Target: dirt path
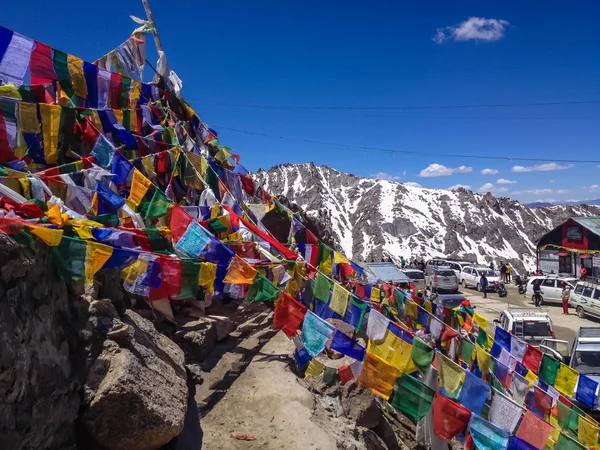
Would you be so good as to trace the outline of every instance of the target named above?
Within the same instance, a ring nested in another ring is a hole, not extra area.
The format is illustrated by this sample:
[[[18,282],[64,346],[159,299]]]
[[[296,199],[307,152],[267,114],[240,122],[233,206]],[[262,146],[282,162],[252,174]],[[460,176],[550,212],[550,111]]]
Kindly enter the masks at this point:
[[[294,346],[283,333],[276,333],[270,325],[270,314],[262,313],[249,322],[239,327],[236,333],[242,333],[250,327],[256,330],[235,347],[221,355],[219,360],[209,373],[205,375],[205,382],[198,388],[196,396],[201,416],[200,422],[203,432],[203,449],[218,449],[306,449],[337,450],[336,440],[311,420],[315,406],[314,396],[303,386],[289,367],[294,362],[289,358]],[[244,434],[248,433],[255,437],[256,441],[240,441],[231,437],[232,432]]]

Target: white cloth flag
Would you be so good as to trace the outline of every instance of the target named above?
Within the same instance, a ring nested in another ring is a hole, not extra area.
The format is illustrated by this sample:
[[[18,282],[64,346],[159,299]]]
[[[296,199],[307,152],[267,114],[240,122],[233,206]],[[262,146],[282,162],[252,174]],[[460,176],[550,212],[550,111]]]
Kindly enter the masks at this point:
[[[384,339],[387,330],[390,322],[391,321],[374,309],[371,309],[368,316],[367,321],[367,335],[371,340],[376,341],[380,341]]]
[[[24,76],[29,66],[30,58],[34,44],[33,40],[25,37],[20,34],[15,32],[12,37],[11,41],[0,63],[0,79],[7,84],[13,84],[17,86],[23,85]]]
[[[494,395],[492,401],[489,413],[489,418],[491,423],[511,433],[513,433],[521,417],[523,409],[520,405],[511,400],[498,391],[494,391]]]
[[[442,322],[438,320],[433,316],[432,317],[430,322],[430,326],[431,334],[434,336],[436,340],[440,339],[442,331],[444,326]]]
[[[511,390],[513,394],[513,398],[518,404],[522,405],[529,391],[529,383],[526,379],[516,372],[513,372],[511,383]]]
[[[502,348],[500,356],[499,356],[498,360],[509,368],[511,372],[515,370],[517,361],[514,356],[509,353],[506,349]]]
[[[511,354],[515,357],[518,362],[522,362],[525,352],[527,348],[527,343],[523,341],[512,335],[511,338]]]

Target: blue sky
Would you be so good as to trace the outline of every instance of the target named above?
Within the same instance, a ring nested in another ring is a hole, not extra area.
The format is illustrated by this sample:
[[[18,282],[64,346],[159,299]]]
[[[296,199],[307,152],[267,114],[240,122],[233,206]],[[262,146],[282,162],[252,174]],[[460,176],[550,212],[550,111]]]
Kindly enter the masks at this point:
[[[312,161],[362,176],[377,176],[439,188],[464,185],[527,201],[600,198],[598,163],[555,163],[560,159],[599,159],[600,104],[516,107],[448,108],[386,110],[320,110],[285,108],[247,108],[232,105],[248,105],[373,107],[384,106],[430,106],[585,101],[600,100],[600,35],[597,24],[600,10],[599,2],[517,1],[490,2],[470,1],[396,2],[315,2],[183,0],[173,2],[150,0],[170,66],[184,81],[183,95],[206,122],[218,130],[221,141],[242,154],[242,161],[250,171],[286,162],[301,163]],[[141,0],[78,2],[55,0],[50,9],[47,2],[28,0],[4,15],[0,24],[91,62],[124,41],[135,26],[128,14],[143,16]],[[420,154],[387,153],[307,143],[303,140],[416,152]],[[485,155],[547,159],[540,162],[493,161],[474,158]]]

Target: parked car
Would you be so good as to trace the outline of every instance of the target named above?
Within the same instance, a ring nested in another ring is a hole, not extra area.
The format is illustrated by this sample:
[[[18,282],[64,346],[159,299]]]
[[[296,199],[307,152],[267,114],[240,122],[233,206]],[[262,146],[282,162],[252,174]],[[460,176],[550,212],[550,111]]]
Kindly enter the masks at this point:
[[[574,289],[575,285],[577,282],[577,278],[573,277],[564,277],[553,275],[548,275],[546,276],[535,276],[530,278],[527,284],[526,294],[525,295],[531,299],[532,303],[534,303],[533,296],[533,285],[535,280],[541,280],[541,288],[542,304],[547,303],[562,303],[562,289],[565,284],[571,289]]]
[[[600,287],[597,283],[584,281],[578,281],[570,295],[569,304],[570,306],[575,308],[578,316],[583,319],[587,314],[588,315],[600,318]]]
[[[502,313],[499,319],[494,321],[496,324],[510,333],[520,338],[529,344],[536,346],[541,345],[543,341],[551,338],[555,338],[552,321],[547,312],[538,308],[509,308]]]
[[[460,280],[460,275],[462,272],[463,268],[468,266],[472,266],[474,264],[471,262],[465,261],[461,261],[447,260],[444,265],[449,266],[455,273],[458,279]]]
[[[405,269],[400,271],[405,274],[408,278],[412,280],[413,283],[417,289],[426,289],[425,282],[425,277],[423,271],[416,269]]]
[[[489,267],[481,266],[468,266],[462,270],[460,282],[465,288],[472,287],[477,289],[477,291],[482,291],[480,284],[480,279],[483,273],[485,274],[488,281],[487,290],[492,292],[495,288],[494,283],[499,280],[499,276],[493,271]]]
[[[431,276],[433,271],[436,267],[443,266],[447,266],[447,264],[446,260],[438,258],[434,258],[434,259],[429,260],[426,262],[425,269],[424,273],[425,277]]]
[[[433,268],[431,274],[425,278],[427,287],[433,292],[446,292],[453,293],[458,292],[458,280],[453,270],[446,266],[438,266]]]
[[[430,299],[437,307],[448,308],[452,309],[460,306],[463,301],[467,300],[465,296],[459,293],[451,294],[436,294],[431,295]]]

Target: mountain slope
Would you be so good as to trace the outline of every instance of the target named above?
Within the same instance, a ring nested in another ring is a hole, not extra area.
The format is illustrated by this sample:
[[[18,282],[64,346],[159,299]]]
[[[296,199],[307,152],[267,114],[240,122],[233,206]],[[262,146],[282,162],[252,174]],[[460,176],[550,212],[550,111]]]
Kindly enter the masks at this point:
[[[253,176],[268,192],[285,198],[301,207],[310,215],[317,216],[330,227],[337,248],[358,261],[378,260],[387,256],[397,260],[402,256],[406,258],[427,258],[440,255],[480,262],[509,261],[518,269],[535,267],[535,239],[571,216],[600,215],[600,206],[578,205],[532,208],[507,198],[497,198],[489,194],[476,194],[461,188],[453,191],[415,187],[401,183],[364,178],[338,171],[326,166],[309,164],[286,164],[273,167],[267,171],[260,170]]]

